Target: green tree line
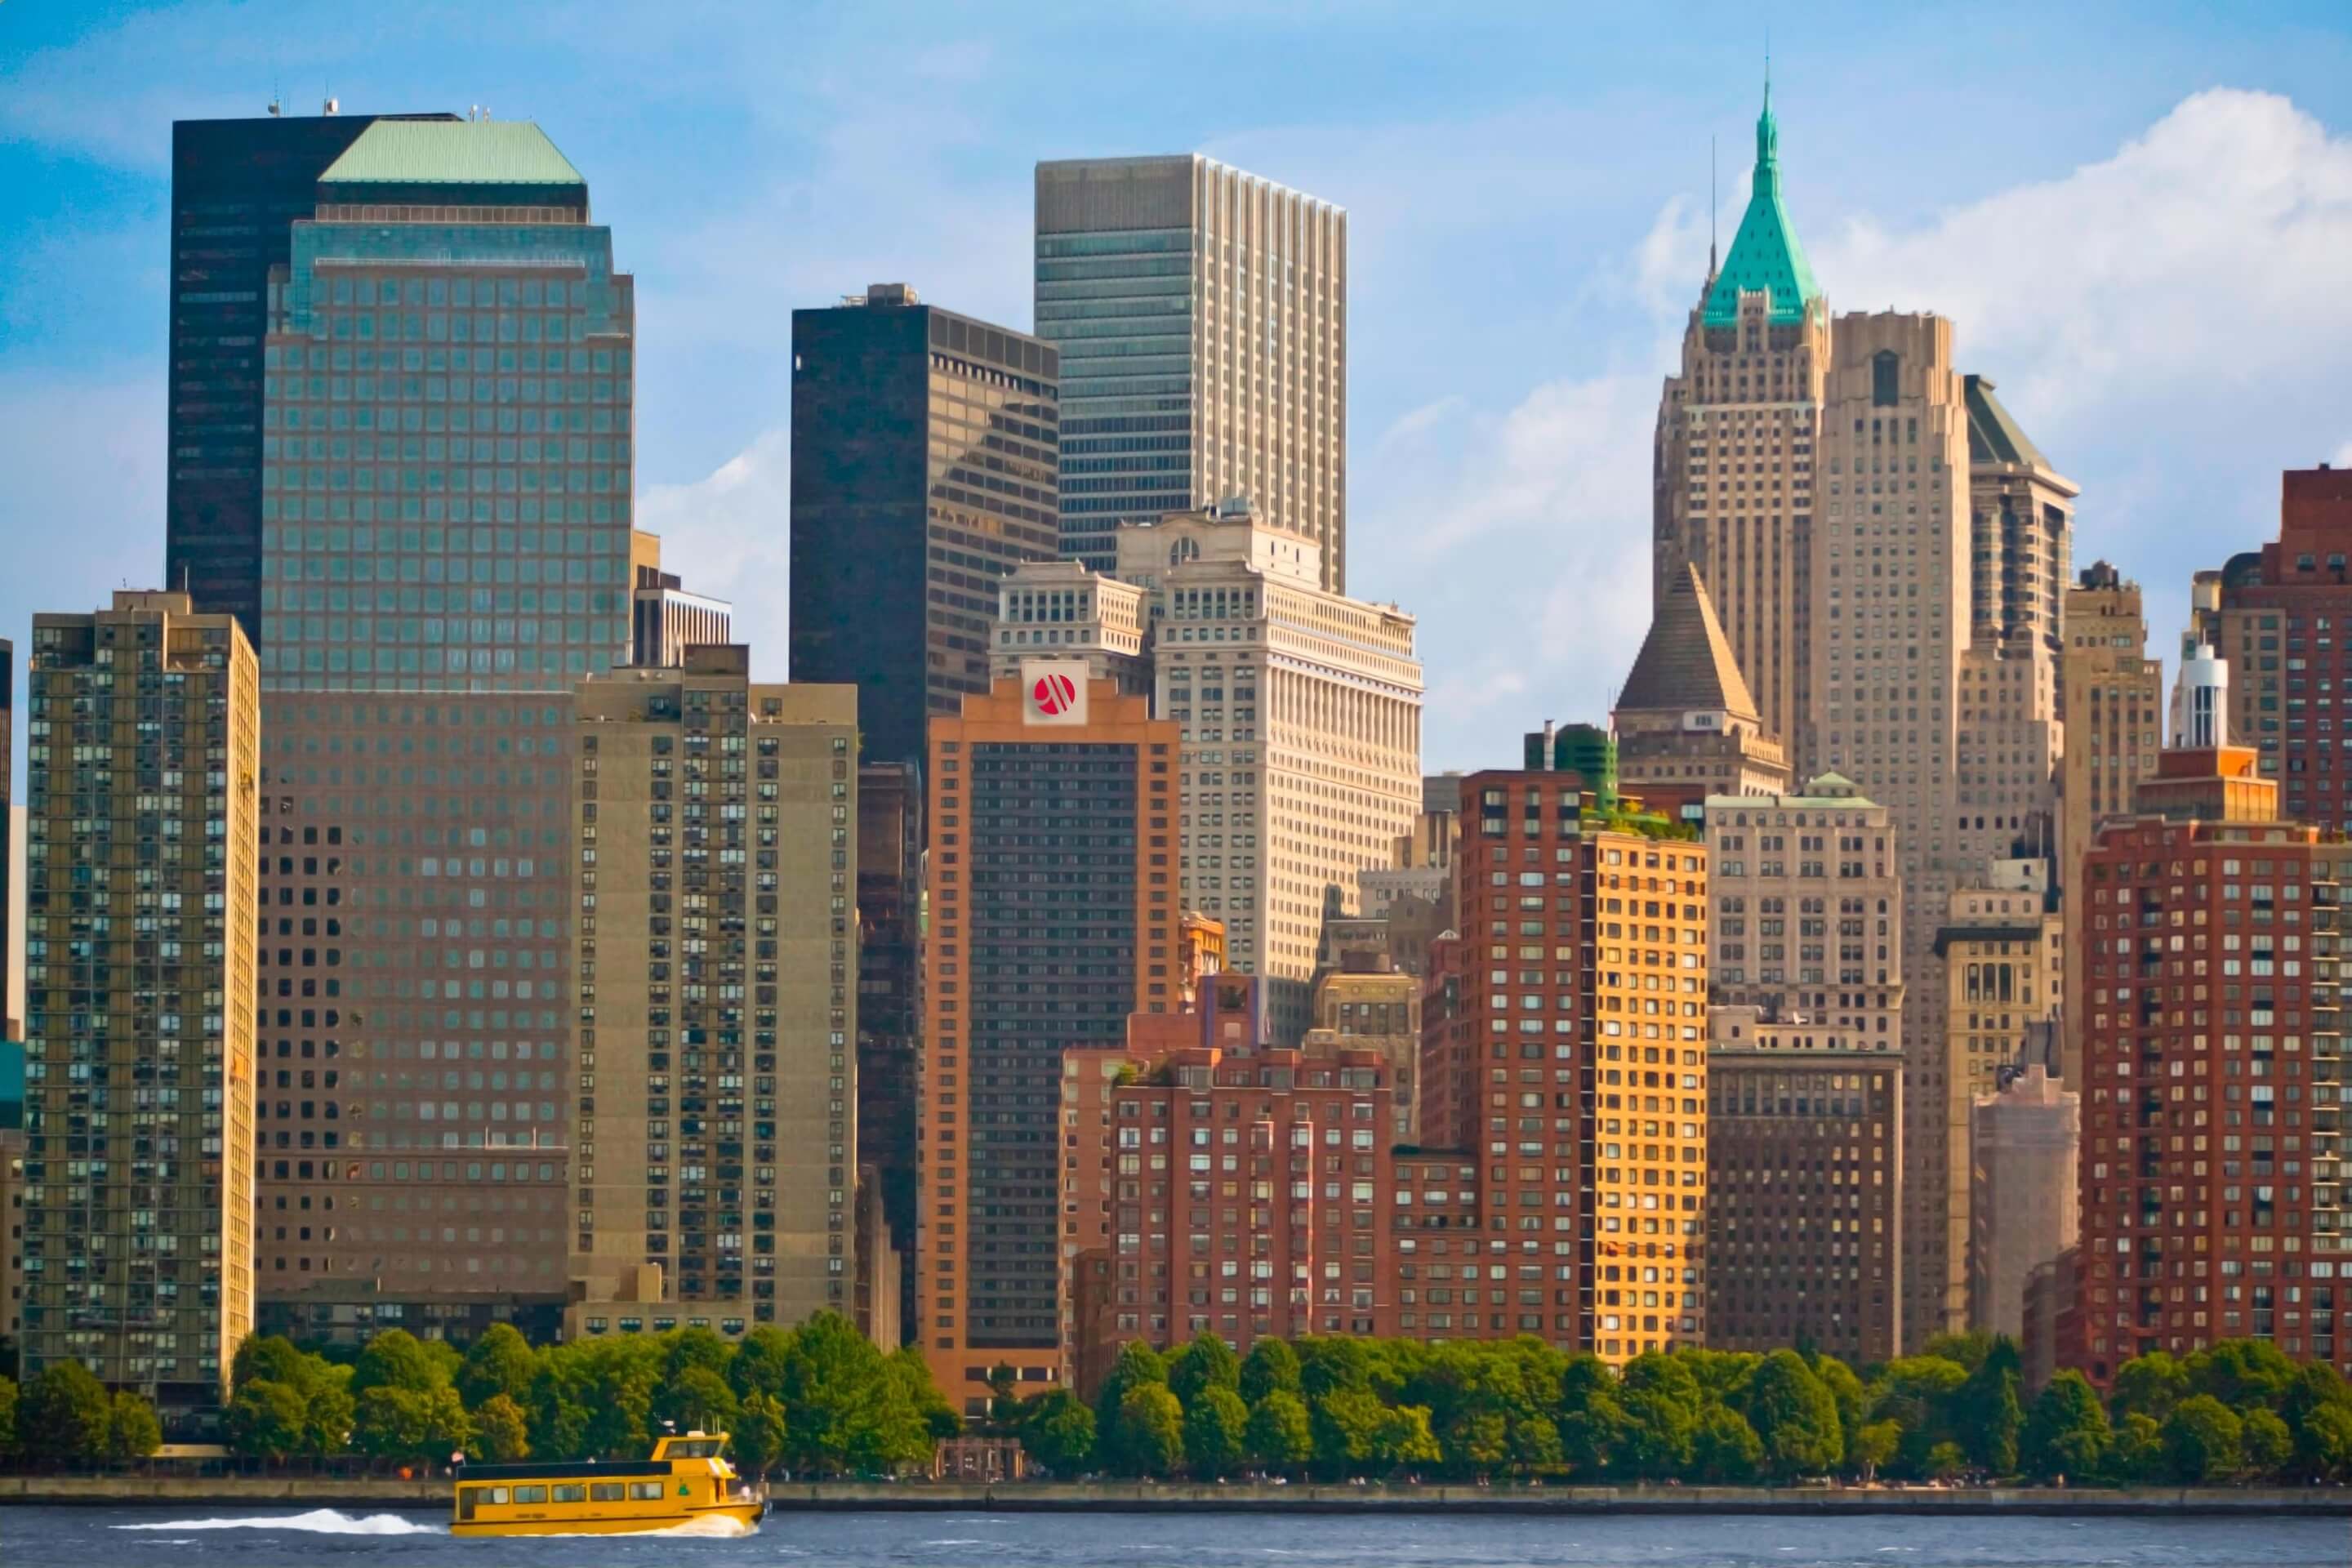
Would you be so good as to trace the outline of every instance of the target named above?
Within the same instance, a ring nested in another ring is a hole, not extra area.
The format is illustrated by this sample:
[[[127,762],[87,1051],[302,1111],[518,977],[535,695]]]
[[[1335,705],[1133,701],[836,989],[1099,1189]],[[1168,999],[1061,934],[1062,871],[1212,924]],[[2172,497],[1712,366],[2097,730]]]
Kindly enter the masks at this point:
[[[913,1349],[885,1355],[840,1314],[821,1313],[791,1331],[761,1324],[735,1342],[702,1328],[532,1348],[512,1326],[494,1325],[465,1352],[394,1329],[373,1336],[349,1362],[332,1361],[277,1336],[249,1338],[236,1355],[223,1437],[236,1454],[268,1461],[356,1456],[419,1466],[445,1463],[454,1451],[485,1461],[644,1458],[667,1421],[677,1430],[730,1431],[738,1467],[747,1475],[882,1473],[929,1461],[937,1440],[962,1426]],[[23,1391],[0,1379],[0,1450],[41,1459],[132,1459],[152,1453],[160,1439],[152,1410],[133,1394],[111,1395],[78,1362],[49,1368]]]
[[[1831,1356],[1783,1349],[1767,1355],[1693,1349],[1641,1355],[1615,1373],[1593,1355],[1568,1355],[1536,1340],[1444,1344],[1330,1336],[1258,1342],[1245,1359],[1205,1333],[1164,1355],[1140,1342],[1127,1344],[1092,1405],[1060,1389],[1016,1403],[1003,1382],[992,1419],[1050,1473],[1217,1479],[1248,1473],[1305,1478],[1568,1479],[1578,1483],[1784,1484],[1816,1476],[1935,1481],[1965,1476],[2097,1485],[2251,1483],[2352,1478],[2352,1388],[2326,1363],[2294,1363],[2269,1342],[2233,1340],[2179,1360],[2159,1352],[2125,1364],[2105,1401],[2078,1373],[2063,1372],[2028,1399],[2014,1343],[1987,1334],[1938,1336],[1915,1355],[1858,1372]]]

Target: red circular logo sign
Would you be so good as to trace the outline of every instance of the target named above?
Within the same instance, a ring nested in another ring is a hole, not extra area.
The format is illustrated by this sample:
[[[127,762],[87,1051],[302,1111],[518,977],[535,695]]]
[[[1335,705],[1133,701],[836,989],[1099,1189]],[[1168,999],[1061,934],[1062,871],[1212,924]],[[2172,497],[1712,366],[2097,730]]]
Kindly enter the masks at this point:
[[[1033,687],[1033,700],[1040,711],[1048,716],[1058,716],[1069,711],[1075,705],[1076,694],[1074,683],[1068,677],[1057,674],[1047,674],[1038,678]]]

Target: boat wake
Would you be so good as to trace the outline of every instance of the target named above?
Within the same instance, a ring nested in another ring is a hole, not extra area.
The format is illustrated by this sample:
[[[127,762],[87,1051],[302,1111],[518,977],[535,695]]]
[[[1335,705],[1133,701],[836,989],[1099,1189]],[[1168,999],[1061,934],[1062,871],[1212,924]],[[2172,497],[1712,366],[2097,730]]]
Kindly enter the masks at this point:
[[[117,1525],[113,1529],[139,1531],[185,1531],[247,1529],[283,1531],[340,1535],[394,1536],[441,1532],[440,1528],[387,1513],[356,1517],[333,1510],[318,1510],[296,1515],[242,1518],[221,1518]]]

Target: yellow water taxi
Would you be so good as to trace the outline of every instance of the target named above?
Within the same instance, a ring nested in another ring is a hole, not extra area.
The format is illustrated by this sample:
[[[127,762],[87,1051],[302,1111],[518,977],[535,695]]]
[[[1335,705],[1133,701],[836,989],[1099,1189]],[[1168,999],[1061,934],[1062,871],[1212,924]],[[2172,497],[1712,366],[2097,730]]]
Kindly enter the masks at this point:
[[[640,1461],[468,1465],[457,1471],[451,1528],[453,1535],[491,1536],[627,1533],[702,1524],[753,1528],[766,1512],[766,1500],[740,1478],[724,1456],[728,1436],[698,1431],[658,1438],[650,1459]]]

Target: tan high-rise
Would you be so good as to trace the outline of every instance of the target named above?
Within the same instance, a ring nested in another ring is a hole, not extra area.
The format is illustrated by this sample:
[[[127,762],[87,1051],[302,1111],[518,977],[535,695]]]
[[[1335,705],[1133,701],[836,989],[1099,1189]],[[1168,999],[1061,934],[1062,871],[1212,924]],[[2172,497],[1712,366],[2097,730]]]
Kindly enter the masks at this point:
[[[2055,664],[2046,639],[2031,628],[1999,644],[1973,643],[1971,447],[1987,441],[1970,427],[1993,416],[1952,364],[1952,324],[1941,316],[1894,313],[1838,317],[1823,417],[1824,500],[1815,534],[1812,759],[1850,777],[1892,810],[1906,895],[1904,944],[1906,1065],[1905,1333],[1911,1343],[1964,1321],[1964,1290],[1951,1287],[1953,1232],[1943,1215],[1952,1141],[1944,986],[1927,982],[1950,893],[2022,838],[2048,836],[2060,732],[2055,715]],[[2030,487],[2038,497],[2073,494],[2024,444],[1991,441],[1985,462],[1988,484]]]
[[[575,1295],[593,1301],[634,1289],[642,1265],[661,1265],[665,1300],[709,1305],[734,1332],[749,1322],[794,1323],[817,1310],[848,1310],[855,1268],[856,928],[853,886],[857,783],[856,688],[751,683],[743,647],[693,647],[682,669],[627,668],[582,683],[574,697],[578,768],[574,829],[580,1075],[571,1277]]]
[[[254,1322],[254,1008],[259,700],[256,658],[234,615],[193,613],[185,594],[122,592],[97,613],[36,616],[29,673],[26,1160],[23,1201],[22,1375],[78,1358],[109,1385],[143,1391],[168,1415],[215,1405],[226,1395],[226,1368]],[[337,1224],[331,1200],[315,1223]]]
[[[1420,757],[1421,667],[1414,651],[1414,618],[1393,606],[1361,603],[1325,589],[1316,547],[1249,509],[1220,508],[1122,529],[1118,539],[1119,577],[1147,589],[1156,687],[1152,711],[1182,726],[1184,744],[1180,801],[1183,904],[1224,921],[1229,968],[1265,976],[1275,1041],[1294,1042],[1304,1033],[1325,918],[1359,910],[1358,872],[1389,865],[1397,837],[1412,832],[1423,800]]]
[[[2162,742],[2163,674],[2161,661],[2146,657],[2147,628],[2139,588],[2102,560],[2084,570],[2064,598],[2064,647],[2061,687],[2065,737],[2060,823],[2059,882],[2069,905],[2081,907],[2081,863],[2100,819],[2132,811],[2135,784],[2154,772]],[[2068,970],[2062,1029],[2062,1077],[2069,1089],[2081,1089],[2081,1043],[2085,1007],[2082,964]]]
[[[1757,162],[1749,205],[1722,266],[1713,267],[1685,332],[1680,371],[1664,382],[1654,452],[1654,596],[1663,604],[1685,564],[1697,568],[1753,699],[1765,736],[1780,741],[1794,757],[1811,693],[1812,531],[1817,516],[1817,444],[1831,341],[1830,313],[1781,200],[1777,136],[1768,89],[1757,132]]]
[[[1977,1099],[1998,1092],[2005,1071],[2027,1063],[2048,1067],[2058,1055],[2056,1035],[2064,967],[2063,919],[2050,904],[2047,860],[1996,862],[1976,884],[1952,892],[1933,950],[1943,969],[1939,983],[1948,1033],[1938,1052],[1944,1101],[1914,1116],[1914,1129],[1937,1137],[1940,1163],[1914,1206],[1923,1224],[1941,1227],[1939,1236],[1919,1253],[1943,1269],[1932,1306],[1940,1327],[1971,1327],[1971,1254],[1990,1243],[1990,1217],[1976,1214],[1971,1113]],[[1923,1278],[1919,1295],[1930,1294]]]

